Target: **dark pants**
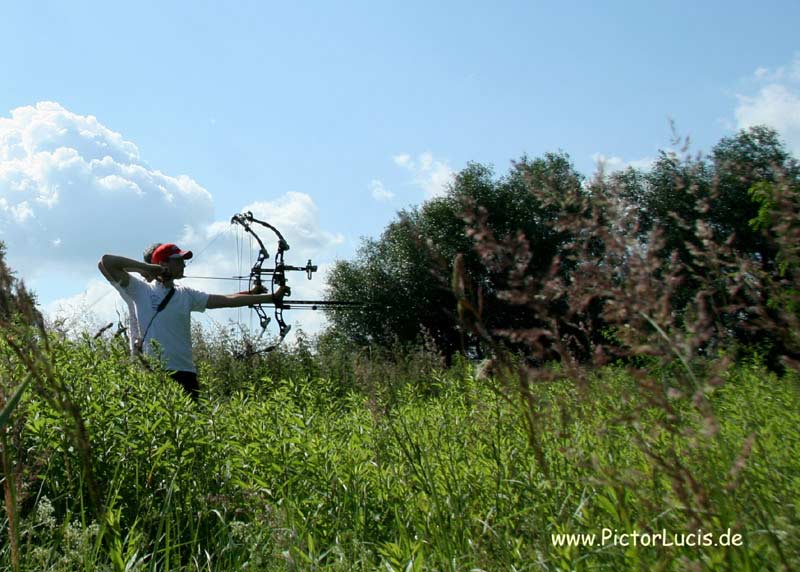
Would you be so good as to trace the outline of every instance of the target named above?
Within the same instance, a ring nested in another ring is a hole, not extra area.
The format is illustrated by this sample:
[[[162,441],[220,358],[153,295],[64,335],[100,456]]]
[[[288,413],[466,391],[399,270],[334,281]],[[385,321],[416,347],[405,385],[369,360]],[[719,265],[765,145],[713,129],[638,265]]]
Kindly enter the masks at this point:
[[[171,377],[180,384],[183,388],[194,401],[197,401],[199,397],[199,385],[197,375],[195,372],[187,371],[175,371],[170,373]]]

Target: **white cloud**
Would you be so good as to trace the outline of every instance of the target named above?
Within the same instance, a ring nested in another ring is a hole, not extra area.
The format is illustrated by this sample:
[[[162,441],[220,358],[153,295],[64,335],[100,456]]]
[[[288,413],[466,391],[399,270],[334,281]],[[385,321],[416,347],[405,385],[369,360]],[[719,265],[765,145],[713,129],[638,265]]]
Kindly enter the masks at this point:
[[[304,256],[344,243],[344,237],[340,234],[334,234],[324,231],[320,228],[319,209],[308,194],[293,192],[289,192],[285,195],[274,201],[255,202],[245,206],[243,211],[251,211],[256,218],[267,221],[280,230],[290,244],[294,251],[300,251]]]
[[[592,155],[592,160],[598,169],[602,166],[604,173],[608,174],[619,171],[623,171],[629,167],[640,170],[648,171],[654,163],[654,159],[650,158],[643,158],[630,161],[626,161],[622,158],[615,156],[607,156],[601,153],[596,153]]]
[[[391,200],[394,196],[394,193],[386,189],[382,181],[375,179],[370,182],[369,187],[372,197],[377,201],[383,202]]]
[[[789,65],[772,70],[763,67],[756,70],[754,76],[759,86],[755,94],[737,94],[738,105],[735,110],[736,127],[740,129],[758,125],[766,125],[778,131],[793,154],[800,157],[800,56],[796,56]]]
[[[103,125],[95,117],[78,115],[53,102],[40,102],[33,106],[20,107],[11,111],[10,117],[0,117],[0,239],[6,243],[10,263],[29,279],[35,279],[57,268],[67,272],[88,259],[96,261],[105,251],[128,253],[141,251],[142,245],[157,239],[170,240],[181,232],[184,227],[210,222],[213,210],[212,197],[202,186],[187,176],[171,176],[151,168],[141,160],[136,145]],[[60,248],[51,248],[56,239]]]
[[[50,321],[58,324],[67,331],[81,332],[82,331],[95,332],[104,325],[110,322],[125,321],[127,314],[127,305],[110,284],[101,279],[91,279],[87,284],[85,290],[77,294],[56,300],[43,305],[42,310]]]
[[[739,103],[735,112],[737,128],[745,128],[757,125],[767,125],[777,130],[786,142],[788,147],[796,156],[800,156],[800,95],[790,90],[786,85],[776,84],[771,84],[762,88],[757,95],[753,96],[738,95]]]
[[[395,164],[411,172],[414,176],[414,182],[423,189],[428,197],[440,196],[445,194],[449,185],[453,182],[455,173],[446,162],[435,159],[429,151],[419,155],[416,160],[407,154],[401,154],[393,157]]]
[[[393,157],[393,161],[399,166],[403,167],[407,167],[411,162],[411,156],[407,154],[400,154]]]
[[[774,82],[800,82],[800,55],[796,55],[792,61],[787,66],[780,66],[774,69],[763,67],[759,67],[755,70],[753,75],[756,80]]]

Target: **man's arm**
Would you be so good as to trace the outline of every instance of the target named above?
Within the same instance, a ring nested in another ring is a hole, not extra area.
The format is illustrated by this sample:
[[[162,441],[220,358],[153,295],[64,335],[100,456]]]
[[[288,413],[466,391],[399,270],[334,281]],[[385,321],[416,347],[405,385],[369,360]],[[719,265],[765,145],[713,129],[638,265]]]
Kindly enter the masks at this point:
[[[257,294],[241,293],[226,295],[219,295],[209,294],[206,307],[208,309],[241,307],[260,304],[267,304],[281,301],[286,294],[288,289],[283,285],[274,294]]]
[[[104,254],[98,264],[98,268],[107,280],[118,283],[123,287],[127,287],[129,280],[129,272],[137,272],[149,280],[156,278],[164,272],[164,268],[159,265],[155,265],[119,256],[108,254]]]

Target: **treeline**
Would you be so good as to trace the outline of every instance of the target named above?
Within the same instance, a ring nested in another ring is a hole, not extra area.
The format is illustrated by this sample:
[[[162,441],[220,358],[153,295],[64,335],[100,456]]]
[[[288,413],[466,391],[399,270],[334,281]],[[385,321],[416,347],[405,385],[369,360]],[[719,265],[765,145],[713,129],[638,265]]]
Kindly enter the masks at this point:
[[[329,294],[332,299],[353,297],[371,302],[362,312],[331,312],[332,327],[327,336],[362,346],[417,342],[425,336],[448,358],[459,352],[480,358],[498,348],[522,349],[540,361],[631,355],[642,340],[625,339],[625,330],[640,323],[639,333],[660,328],[691,334],[694,353],[701,355],[727,348],[738,354],[758,352],[774,370],[800,357],[797,334],[798,197],[800,166],[773,129],[757,126],[720,140],[707,156],[692,156],[686,150],[661,152],[648,171],[634,168],[588,178],[577,171],[566,153],[550,153],[538,158],[521,157],[504,176],[496,176],[491,167],[473,162],[459,173],[445,195],[400,212],[378,239],[365,239],[354,260],[337,262],[329,278]]]

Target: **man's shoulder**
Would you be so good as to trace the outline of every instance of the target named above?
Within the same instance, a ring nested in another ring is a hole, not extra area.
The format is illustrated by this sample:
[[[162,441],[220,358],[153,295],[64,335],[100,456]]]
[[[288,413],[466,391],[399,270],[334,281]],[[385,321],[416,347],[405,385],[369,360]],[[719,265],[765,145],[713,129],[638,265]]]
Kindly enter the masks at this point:
[[[131,275],[130,274],[127,286],[122,286],[118,283],[115,285],[122,291],[129,295],[134,297],[138,294],[149,292],[153,289],[153,284],[149,283],[141,278]]]
[[[177,294],[192,295],[201,295],[208,296],[208,293],[204,292],[200,290],[184,284],[175,283],[174,286]]]
[[[175,284],[176,295],[182,299],[184,299],[192,311],[200,312],[205,311],[208,302],[209,294],[200,290],[181,284]]]

